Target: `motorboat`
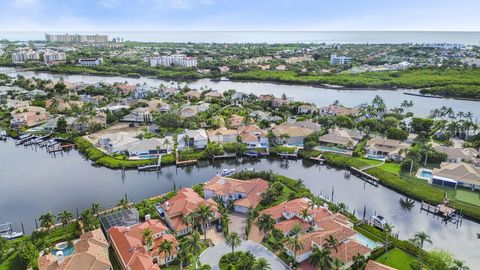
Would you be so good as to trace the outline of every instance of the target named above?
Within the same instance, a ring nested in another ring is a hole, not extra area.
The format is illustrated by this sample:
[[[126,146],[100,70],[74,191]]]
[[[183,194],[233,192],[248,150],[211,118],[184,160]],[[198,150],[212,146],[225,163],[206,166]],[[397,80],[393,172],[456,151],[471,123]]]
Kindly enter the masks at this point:
[[[382,216],[380,215],[375,215],[371,217],[371,223],[373,226],[383,230],[388,224],[387,220]]]
[[[0,224],[0,237],[9,240],[15,239],[23,236],[23,233],[21,232],[14,232],[12,227],[11,223],[6,223],[4,224]]]
[[[229,168],[231,169],[225,169],[221,171],[217,172],[217,175],[222,176],[228,176],[232,174],[237,170],[233,168]]]

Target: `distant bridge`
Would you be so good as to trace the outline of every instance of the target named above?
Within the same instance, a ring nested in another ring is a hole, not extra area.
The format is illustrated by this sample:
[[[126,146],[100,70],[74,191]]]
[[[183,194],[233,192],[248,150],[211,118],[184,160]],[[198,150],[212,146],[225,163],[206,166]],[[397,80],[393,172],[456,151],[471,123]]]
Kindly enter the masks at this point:
[[[12,74],[22,72],[29,71],[33,71],[38,69],[38,67],[34,68],[21,68],[5,69],[0,69],[0,74]]]

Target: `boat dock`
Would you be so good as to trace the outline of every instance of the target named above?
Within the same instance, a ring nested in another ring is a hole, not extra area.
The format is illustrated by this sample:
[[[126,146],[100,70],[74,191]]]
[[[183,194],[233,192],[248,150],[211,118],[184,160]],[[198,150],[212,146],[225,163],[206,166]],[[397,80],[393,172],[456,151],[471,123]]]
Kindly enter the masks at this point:
[[[319,156],[315,157],[309,157],[309,160],[313,161],[317,163],[322,164],[324,163],[324,159],[322,158],[323,156],[321,153]]]
[[[30,134],[28,135],[24,135],[20,136],[20,139],[15,142],[15,145],[22,145],[27,142],[34,139],[35,136]]]
[[[213,162],[216,159],[221,159],[232,158],[236,158],[237,156],[237,154],[235,153],[225,153],[222,155],[214,155],[213,158]]]
[[[140,165],[137,167],[138,171],[157,171],[161,169],[161,160],[162,156],[161,153],[158,157],[157,162],[156,164],[152,164],[140,166]]]
[[[378,186],[379,184],[379,179],[361,170],[354,167],[349,167],[349,170],[346,170],[345,173],[350,173],[360,178],[366,182],[375,186]]]
[[[443,221],[461,225],[464,216],[455,209],[450,207],[445,204],[440,204],[436,206],[432,205],[429,204],[423,201],[421,203],[421,210],[428,212],[426,213],[431,213],[440,217],[442,217]]]
[[[298,157],[298,149],[297,147],[293,153],[283,152],[277,152],[277,155],[282,158],[287,159],[291,158],[292,159],[297,159]]]

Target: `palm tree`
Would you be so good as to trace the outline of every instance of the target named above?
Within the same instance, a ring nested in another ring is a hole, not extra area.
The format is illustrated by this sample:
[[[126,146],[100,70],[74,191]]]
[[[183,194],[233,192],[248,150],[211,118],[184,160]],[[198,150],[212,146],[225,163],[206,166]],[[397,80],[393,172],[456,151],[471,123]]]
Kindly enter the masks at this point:
[[[126,198],[121,198],[117,204],[117,207],[121,207],[125,209],[129,208],[128,207],[128,202]]]
[[[384,228],[383,228],[386,234],[385,251],[386,253],[388,250],[388,239],[391,234],[392,234],[392,229],[393,231],[394,226],[389,224],[385,224]]]
[[[87,231],[90,231],[96,229],[97,225],[96,224],[96,220],[92,213],[90,209],[85,209],[81,214],[80,220],[81,220],[83,224],[83,228]]]
[[[214,218],[214,213],[210,206],[211,205],[201,204],[200,204],[195,212],[196,212],[197,217],[199,222],[202,224],[202,228],[204,232],[204,239],[206,242],[207,226],[208,224],[211,219]]]
[[[301,240],[300,241],[300,236],[302,229],[300,225],[301,224],[295,223],[293,226],[291,231],[292,237],[290,237],[287,241],[287,247],[293,250],[294,256],[293,255],[295,262],[296,260],[296,258],[297,252],[303,248],[303,244]]]
[[[168,267],[168,259],[175,250],[175,248],[172,241],[165,239],[159,244],[158,253],[159,258],[161,253],[164,257],[164,260],[167,267]]]
[[[200,239],[200,235],[198,231],[194,230],[192,234],[189,236],[185,238],[184,243],[187,248],[188,253],[193,256],[193,261],[194,269],[196,269],[197,261],[203,247],[202,243]]]
[[[192,212],[182,217],[182,223],[186,225],[188,228],[191,224],[192,229],[196,228],[195,227],[195,223],[197,219],[197,214],[196,212]]]
[[[49,212],[46,213],[40,216],[39,221],[40,219],[40,225],[45,228],[46,228],[48,232],[50,228],[55,225],[55,221],[56,219],[54,214],[53,216],[53,213],[49,211]]]
[[[259,257],[254,264],[253,269],[256,270],[269,270],[271,269],[269,261],[262,257]]]
[[[331,265],[331,270],[338,270],[342,269],[342,268],[344,264],[338,257],[336,257],[332,260]]]
[[[228,234],[225,239],[225,242],[227,246],[231,247],[232,251],[232,256],[233,256],[235,248],[240,246],[241,245],[241,241],[240,237],[237,232],[232,232]]]
[[[339,241],[331,234],[329,234],[327,238],[324,239],[324,242],[323,247],[332,250],[330,249],[335,249],[336,252],[338,252],[338,250],[337,246],[339,243]]]
[[[64,210],[58,214],[57,220],[61,222],[64,227],[73,220],[73,214],[70,212],[66,210]],[[68,232],[68,227],[67,230]]]
[[[468,270],[471,269],[467,266],[466,266],[464,262],[459,260],[455,259],[453,263],[453,267],[450,269],[455,270]]]
[[[330,250],[328,249],[322,249],[317,246],[315,246],[308,260],[309,264],[315,268],[325,269],[329,269],[330,265],[331,265],[332,259],[330,255]]]
[[[142,244],[146,246],[148,251],[149,251],[152,249],[153,245],[153,233],[151,229],[152,228],[145,228],[142,232]]]
[[[103,210],[103,207],[98,203],[92,203],[91,210],[94,215],[96,215]]]
[[[416,243],[417,242],[419,246],[419,247],[423,249],[424,242],[428,242],[428,243],[432,244],[432,242],[429,235],[423,231],[421,232],[416,233],[414,237]]]
[[[306,209],[302,209],[300,213],[300,217],[306,221],[308,221],[310,216],[310,213],[308,208],[304,208]]]
[[[364,269],[365,265],[366,265],[366,261],[365,257],[357,253],[357,255],[353,256],[352,259],[353,263],[351,267],[352,267],[353,270],[360,270]]]
[[[261,214],[263,215],[260,215],[256,222],[257,226],[258,226],[259,230],[265,234],[264,238],[266,238],[266,235],[270,233],[273,229],[276,222],[275,221],[270,215],[266,214]]]

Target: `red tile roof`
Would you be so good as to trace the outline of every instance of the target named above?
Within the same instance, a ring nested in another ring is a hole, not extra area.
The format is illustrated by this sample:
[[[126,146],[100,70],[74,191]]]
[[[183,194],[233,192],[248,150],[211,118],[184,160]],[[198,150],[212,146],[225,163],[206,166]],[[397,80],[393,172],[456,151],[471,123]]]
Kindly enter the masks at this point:
[[[160,220],[153,219],[130,227],[113,227],[108,231],[113,247],[120,258],[119,258],[122,265],[126,268],[130,267],[131,269],[142,270],[160,269],[159,266],[153,263],[153,259],[157,254],[158,247],[161,242],[166,239],[173,242],[174,248],[178,247],[179,243],[174,236],[166,233],[168,229]],[[142,236],[142,232],[147,228],[151,228],[154,238],[154,245],[150,251],[143,245]],[[162,236],[155,238],[155,234],[163,234]]]
[[[309,207],[309,202],[310,200],[306,198],[300,198],[285,202],[264,210],[259,213],[262,214],[267,214],[271,216],[275,219],[277,220],[283,217],[284,210],[290,213],[294,213],[298,214],[304,209],[308,209]]]
[[[302,228],[302,231],[306,231],[311,227],[310,223],[307,222],[300,218],[296,217],[280,222],[274,225],[276,229],[280,230],[281,231],[285,234],[290,232],[295,224],[299,224]]]
[[[214,212],[216,218],[220,217],[219,216],[217,203],[212,199],[205,199],[203,198],[191,188],[183,188],[178,191],[176,195],[161,205],[166,214],[169,218],[172,224],[171,225],[177,232],[182,230],[186,228],[186,225],[182,223],[182,218],[187,215],[197,210],[198,206],[204,204],[209,205]]]
[[[259,178],[247,180],[241,180],[230,178],[216,176],[206,183],[204,187],[205,190],[211,190],[215,195],[219,196],[223,196],[231,194],[244,193],[246,194],[246,197],[240,199],[234,202],[234,206],[235,205],[241,206],[249,208],[250,207],[255,208],[261,201],[261,193],[267,190],[269,186],[268,182],[264,180]]]

